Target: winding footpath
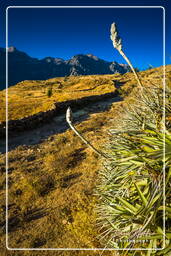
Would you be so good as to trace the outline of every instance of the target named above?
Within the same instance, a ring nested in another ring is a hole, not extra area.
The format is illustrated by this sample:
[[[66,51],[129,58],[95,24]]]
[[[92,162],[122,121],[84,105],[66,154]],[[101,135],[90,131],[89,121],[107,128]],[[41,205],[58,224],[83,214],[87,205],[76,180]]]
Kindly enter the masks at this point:
[[[26,146],[38,144],[49,138],[49,136],[56,134],[65,132],[69,127],[67,123],[65,118],[65,114],[61,113],[50,121],[37,128],[25,131],[19,132],[14,135],[9,135],[8,138],[8,151],[10,151],[21,145],[28,145]],[[90,114],[94,113],[103,112],[109,109],[113,103],[123,100],[118,96],[115,97],[113,97],[105,99],[99,100],[79,109],[75,110],[73,114],[74,118],[74,123],[79,123],[83,121],[88,119]],[[0,152],[5,154],[6,150],[6,140],[4,139],[0,139]]]

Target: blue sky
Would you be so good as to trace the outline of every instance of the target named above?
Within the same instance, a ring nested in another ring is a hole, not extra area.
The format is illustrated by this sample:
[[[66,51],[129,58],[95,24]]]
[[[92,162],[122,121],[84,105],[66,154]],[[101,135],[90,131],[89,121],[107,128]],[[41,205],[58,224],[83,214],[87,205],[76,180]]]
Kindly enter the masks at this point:
[[[9,25],[8,30],[9,42],[9,46],[13,45],[19,50],[26,52],[30,56],[38,58],[43,58],[47,56],[58,57],[68,59],[77,54],[81,54],[91,53],[103,59],[110,61],[116,61],[120,63],[126,63],[114,48],[110,39],[110,26],[112,22],[116,22],[121,36],[123,40],[123,49],[135,66],[141,69],[147,68],[149,64],[156,67],[162,65],[163,55],[163,41],[162,37],[163,31],[163,12],[162,8],[105,8],[101,9],[97,8],[81,8],[77,9],[65,8],[61,9],[57,8],[14,8],[8,9],[8,17]],[[60,1],[34,1],[34,5],[46,5],[45,2],[49,5],[60,5]],[[148,5],[153,2],[153,5],[162,5],[159,3],[164,1],[156,1],[151,1],[135,1],[143,5]],[[33,1],[13,1],[11,5],[23,5],[23,4],[31,5]],[[171,63],[171,53],[167,48],[166,55],[166,63]],[[128,1],[110,1],[110,5],[121,5]],[[107,5],[107,2],[98,1],[98,5]],[[88,1],[86,1],[85,5],[89,5]],[[4,41],[0,45],[5,46]],[[67,0],[66,4],[71,5]],[[91,5],[94,3],[91,0]]]

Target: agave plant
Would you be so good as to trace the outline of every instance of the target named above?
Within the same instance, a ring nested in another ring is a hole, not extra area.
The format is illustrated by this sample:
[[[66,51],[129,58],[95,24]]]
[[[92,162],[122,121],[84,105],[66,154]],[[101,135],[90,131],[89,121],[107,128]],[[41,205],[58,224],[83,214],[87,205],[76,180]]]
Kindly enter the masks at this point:
[[[165,93],[165,110],[163,107],[163,89],[155,87],[144,87],[142,91],[135,90],[134,98],[134,103],[126,106],[122,120],[110,131],[111,135],[107,147],[107,152],[110,157],[105,163],[104,167],[100,174],[100,180],[98,188],[98,193],[100,200],[98,208],[98,222],[101,232],[101,238],[106,247],[119,248],[135,248],[154,249],[147,252],[147,255],[153,254],[158,255],[167,255],[171,249],[170,239],[171,235],[169,228],[169,224],[171,220],[171,203],[170,199],[171,191],[171,127],[170,117],[171,109],[171,96],[169,88]],[[129,249],[125,255],[132,255]],[[166,116],[166,122],[164,122],[164,116]]]

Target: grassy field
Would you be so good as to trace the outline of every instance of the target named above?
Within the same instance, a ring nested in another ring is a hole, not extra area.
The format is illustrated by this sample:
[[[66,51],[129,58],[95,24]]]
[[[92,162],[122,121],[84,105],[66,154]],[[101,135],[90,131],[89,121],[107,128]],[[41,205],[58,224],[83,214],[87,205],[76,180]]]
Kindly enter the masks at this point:
[[[8,200],[9,198],[9,247],[14,248],[27,248],[32,247],[53,248],[100,248],[101,244],[98,238],[99,231],[96,225],[96,211],[95,211],[97,199],[95,195],[95,189],[98,179],[98,173],[104,161],[90,149],[69,129],[65,132],[60,134],[55,134],[37,145],[27,146],[22,145],[9,152],[9,173],[8,177],[9,187]],[[108,131],[111,126],[112,122],[117,122],[117,118],[123,118],[117,114],[126,101],[131,101],[129,95],[132,89],[136,84],[132,72],[124,75],[119,75],[89,76],[51,79],[46,81],[27,81],[20,83],[13,87],[9,88],[9,119],[15,119],[20,118],[49,108],[53,102],[79,98],[90,95],[101,94],[115,90],[115,86],[122,85],[119,92],[124,96],[125,101],[118,102],[113,104],[110,109],[100,113],[91,113],[88,119],[76,125],[77,129],[97,148],[102,150],[108,137]],[[5,154],[0,154],[0,196],[1,202],[0,215],[1,233],[0,237],[2,247],[4,247],[5,239],[5,225],[4,221],[5,215]],[[2,255],[88,255],[101,255],[102,252],[96,251],[89,252],[85,251],[61,252],[36,251],[32,252],[26,251],[6,251],[2,249]],[[141,72],[140,76],[143,80],[143,84],[158,83],[162,86],[162,68],[155,69]],[[3,106],[5,99],[1,98],[2,103],[0,111],[1,121],[5,118]],[[52,97],[47,98],[47,89],[52,86],[53,93]],[[104,251],[103,255],[115,256],[118,253],[110,251]],[[170,76],[171,66],[167,66],[166,72],[170,82]],[[4,97],[5,91],[2,91],[0,95]],[[59,82],[63,83],[61,87]]]
[[[55,102],[60,102],[73,99],[76,99],[92,95],[97,95],[114,91],[114,85],[112,80],[115,76],[111,77],[107,75],[105,76],[85,76],[79,77],[57,78],[51,79],[43,81],[24,81],[19,83],[15,86],[13,86],[8,89],[8,93],[9,119],[17,119],[37,113],[41,111],[45,111],[49,109]],[[5,113],[4,109],[5,101],[5,89],[1,94],[1,99],[2,103],[0,110],[0,121],[5,120]],[[48,90],[52,90],[52,96],[48,98]]]

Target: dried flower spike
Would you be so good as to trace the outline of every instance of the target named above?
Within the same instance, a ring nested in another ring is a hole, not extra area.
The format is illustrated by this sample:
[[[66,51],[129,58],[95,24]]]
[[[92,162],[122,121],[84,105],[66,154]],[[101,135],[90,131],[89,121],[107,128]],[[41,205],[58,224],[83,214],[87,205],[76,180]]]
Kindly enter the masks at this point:
[[[69,106],[66,112],[66,119],[67,123],[71,123],[72,124],[73,119],[72,115],[72,111],[70,107]]]
[[[142,87],[141,81],[140,80],[137,74],[130,61],[122,50],[122,40],[119,36],[116,24],[114,23],[112,23],[111,28],[111,35],[110,37],[113,43],[114,48],[116,48],[119,52],[129,65],[134,74],[137,81],[140,87]]]
[[[112,23],[111,28],[111,35],[110,37],[113,42],[113,44],[114,48],[115,48],[119,51],[123,50],[122,49],[122,39],[119,37],[116,25],[115,23]]]

